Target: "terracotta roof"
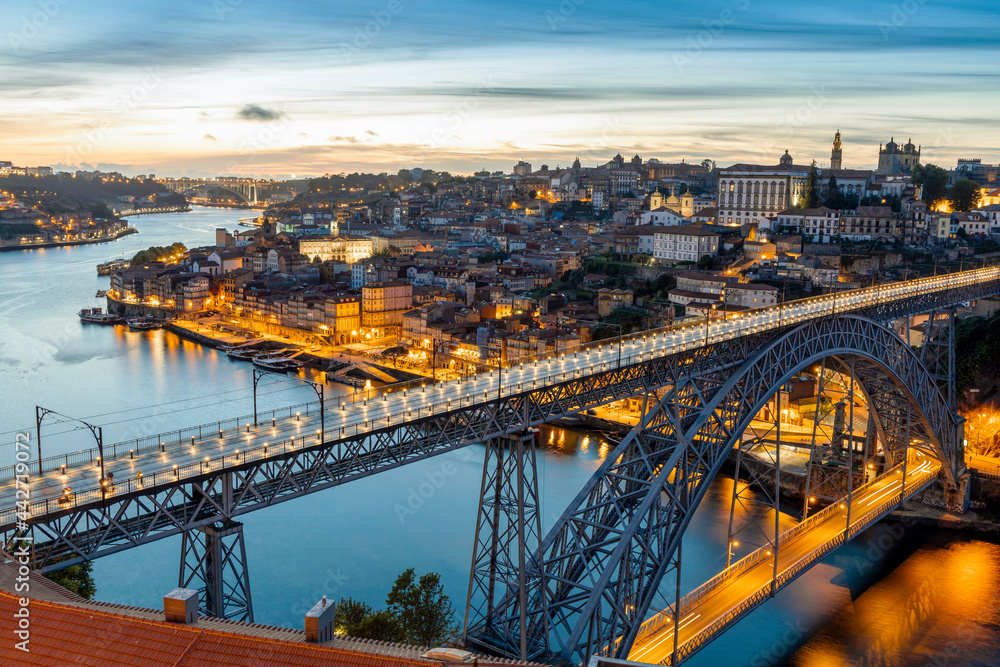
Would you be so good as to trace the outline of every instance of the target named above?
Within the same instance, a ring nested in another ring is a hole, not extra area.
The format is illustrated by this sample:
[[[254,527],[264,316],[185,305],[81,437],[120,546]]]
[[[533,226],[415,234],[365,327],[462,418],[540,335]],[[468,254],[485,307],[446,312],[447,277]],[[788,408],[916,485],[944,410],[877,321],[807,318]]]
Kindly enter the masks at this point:
[[[320,645],[277,640],[133,617],[87,608],[36,600],[30,602],[30,654],[17,650],[11,641],[0,642],[0,664],[27,664],[49,666],[82,665],[93,666],[116,665],[197,667],[254,666],[287,666],[427,667],[440,665],[433,661],[400,658],[332,648]],[[9,620],[18,608],[16,597],[0,591],[0,614]]]

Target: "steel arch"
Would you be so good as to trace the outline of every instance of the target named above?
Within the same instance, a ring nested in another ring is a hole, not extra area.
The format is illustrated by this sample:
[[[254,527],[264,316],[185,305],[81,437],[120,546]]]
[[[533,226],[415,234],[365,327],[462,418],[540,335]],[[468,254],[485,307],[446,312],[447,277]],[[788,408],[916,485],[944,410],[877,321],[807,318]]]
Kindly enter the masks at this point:
[[[911,415],[894,408],[906,403],[917,417],[908,434],[927,441],[946,469],[958,460],[958,424],[932,377],[906,343],[887,327],[859,316],[847,315],[811,321],[770,341],[736,369],[709,366],[703,374],[677,378],[643,420],[611,454],[543,541],[544,586],[533,584],[527,617],[535,643],[555,662],[584,663],[594,654],[625,658],[690,519],[735,441],[768,399],[797,372],[827,355],[865,359],[870,372],[860,380],[889,377],[893,387],[873,387],[889,413],[882,416],[894,426]],[[899,429],[882,426],[883,446],[892,451],[909,443],[898,439]],[[517,601],[509,599],[497,609],[497,615],[512,619]],[[490,646],[503,653],[506,647]]]

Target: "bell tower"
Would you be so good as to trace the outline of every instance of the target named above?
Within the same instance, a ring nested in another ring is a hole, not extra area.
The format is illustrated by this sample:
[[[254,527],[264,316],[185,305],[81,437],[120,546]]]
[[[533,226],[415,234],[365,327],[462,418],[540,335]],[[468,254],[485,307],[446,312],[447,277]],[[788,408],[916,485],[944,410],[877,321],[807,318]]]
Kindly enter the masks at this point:
[[[831,158],[831,170],[838,170],[842,169],[842,152],[841,133],[839,128],[835,136]]]

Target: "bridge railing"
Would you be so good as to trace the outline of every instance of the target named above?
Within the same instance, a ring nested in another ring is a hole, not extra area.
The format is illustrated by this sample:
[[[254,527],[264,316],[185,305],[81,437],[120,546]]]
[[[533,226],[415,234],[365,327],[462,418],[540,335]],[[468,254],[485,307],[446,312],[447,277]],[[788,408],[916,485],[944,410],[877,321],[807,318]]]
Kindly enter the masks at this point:
[[[647,338],[694,329],[706,329],[706,343],[723,341],[751,330],[760,330],[774,325],[774,314],[786,324],[820,314],[835,313],[839,302],[842,311],[884,297],[887,290],[892,298],[910,298],[916,293],[935,291],[948,282],[948,274],[900,283],[893,283],[840,294],[822,295],[740,313],[726,314],[716,320],[683,323],[575,346],[564,351],[519,357],[513,361],[494,363],[502,369],[532,364],[609,347],[621,349],[621,365],[626,366],[638,361],[675,353],[690,346],[690,340],[685,344],[675,341],[672,346],[646,352],[625,349],[627,345]],[[252,419],[252,415],[239,417],[133,440],[113,443],[105,448],[105,460],[164,446],[167,442],[173,444],[176,436],[177,445],[193,436],[202,438],[205,432],[238,428],[240,422]],[[100,453],[94,448],[41,459],[42,472],[95,462]],[[381,395],[423,386],[433,381],[423,378],[406,382],[395,383],[353,394],[350,398],[351,403]],[[1000,278],[1000,267],[967,272],[964,283]],[[591,368],[552,374],[535,380],[531,385],[555,378],[578,377],[595,372],[596,363]],[[272,419],[281,413],[304,409],[308,411],[320,408],[313,402],[270,411]],[[812,305],[815,309],[783,319],[783,311]],[[14,479],[13,465],[0,468],[0,481]],[[612,369],[618,366],[617,356],[614,361],[604,361],[600,368],[605,371],[610,364]],[[765,322],[755,321],[756,316],[768,312],[773,316]],[[734,321],[739,322],[735,330],[721,331]],[[892,290],[903,290],[906,294],[897,294]],[[346,399],[338,399],[338,406]]]
[[[768,547],[761,547],[733,564],[722,572],[680,599],[680,610],[689,609],[712,594],[722,586],[773,557]],[[789,543],[804,532],[826,521],[842,509],[842,502],[838,501],[817,512],[782,534],[778,539],[779,551],[781,545]],[[644,622],[637,634],[636,642],[657,634],[673,623],[673,607],[671,606]],[[899,473],[903,469],[900,464],[851,492],[858,494],[866,492],[870,487]]]

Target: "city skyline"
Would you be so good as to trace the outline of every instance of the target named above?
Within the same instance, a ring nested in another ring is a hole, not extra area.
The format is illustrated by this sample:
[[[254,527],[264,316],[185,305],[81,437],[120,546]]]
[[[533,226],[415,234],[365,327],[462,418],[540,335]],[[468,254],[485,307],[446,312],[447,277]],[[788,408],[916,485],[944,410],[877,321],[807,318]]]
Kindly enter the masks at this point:
[[[115,2],[92,8],[53,0],[51,6],[24,4],[6,34],[0,62],[9,116],[0,133],[8,158],[27,164],[50,164],[57,169],[92,168],[169,176],[232,174],[281,177],[359,171],[382,172],[417,166],[460,172],[507,169],[521,157],[534,164],[601,164],[618,152],[671,160],[775,163],[786,148],[800,162],[827,162],[834,131],[843,131],[845,168],[872,168],[880,142],[909,140],[924,146],[924,161],[951,167],[959,157],[1000,162],[1000,129],[990,113],[1000,96],[990,67],[1000,21],[985,0],[946,8],[919,2],[844,3],[818,11],[788,2],[752,3],[748,0],[681,4],[668,14],[652,3],[607,4],[575,0],[547,3],[426,4],[395,0],[366,3],[295,3],[278,11],[241,0],[227,0],[141,8]]]

